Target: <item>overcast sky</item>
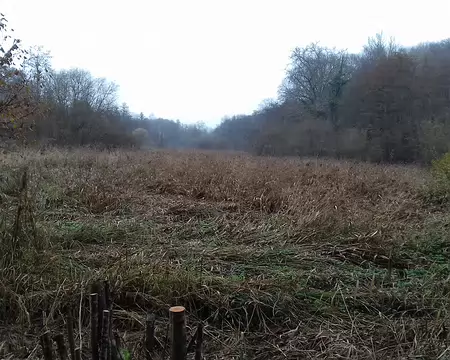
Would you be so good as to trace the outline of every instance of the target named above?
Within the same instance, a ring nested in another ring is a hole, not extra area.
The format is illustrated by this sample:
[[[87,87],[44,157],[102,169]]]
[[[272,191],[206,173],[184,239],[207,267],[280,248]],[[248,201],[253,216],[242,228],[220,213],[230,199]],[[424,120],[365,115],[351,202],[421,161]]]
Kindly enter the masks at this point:
[[[251,112],[265,98],[275,97],[292,49],[317,40],[324,45],[358,52],[370,37],[382,30],[387,36],[393,36],[401,45],[412,45],[419,42],[439,40],[450,37],[450,0],[407,1],[403,0],[379,0],[375,1],[351,0],[304,1],[298,0],[161,0],[0,0],[0,11],[6,15],[17,36],[28,45],[42,45],[52,53],[54,68],[82,67],[89,70],[95,75],[113,80],[120,85],[120,100],[128,103],[132,111],[175,119],[188,123],[203,121],[211,125],[218,123],[223,116]]]

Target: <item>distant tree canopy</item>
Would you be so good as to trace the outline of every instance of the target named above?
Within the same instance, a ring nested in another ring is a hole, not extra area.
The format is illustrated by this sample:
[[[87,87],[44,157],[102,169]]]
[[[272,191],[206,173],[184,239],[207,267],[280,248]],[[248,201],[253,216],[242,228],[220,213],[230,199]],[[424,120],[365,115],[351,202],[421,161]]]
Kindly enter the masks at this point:
[[[426,162],[450,150],[450,40],[433,43],[421,44],[413,48],[405,49],[379,34],[370,39],[360,54],[352,54],[314,44],[294,49],[285,78],[280,87],[278,102],[262,107],[251,115],[224,120],[213,133],[219,135],[227,148],[249,151],[259,154],[274,155],[293,155],[347,157],[380,162]]]
[[[178,121],[132,114],[126,103],[118,104],[118,85],[106,79],[94,77],[90,72],[77,68],[57,71],[52,69],[50,55],[38,47],[27,50],[22,49],[20,41],[11,37],[5,17],[0,18],[0,141],[23,128],[28,143],[50,143],[62,146],[132,147],[145,145],[149,147],[219,149],[246,151],[259,155],[283,156],[287,155],[350,158],[380,162],[427,162],[450,150],[450,39],[439,42],[422,44],[406,49],[380,34],[370,39],[358,55],[313,43],[293,50],[285,76],[279,88],[277,99],[266,100],[251,114],[226,117],[214,130],[208,130],[203,124],[186,125]]]

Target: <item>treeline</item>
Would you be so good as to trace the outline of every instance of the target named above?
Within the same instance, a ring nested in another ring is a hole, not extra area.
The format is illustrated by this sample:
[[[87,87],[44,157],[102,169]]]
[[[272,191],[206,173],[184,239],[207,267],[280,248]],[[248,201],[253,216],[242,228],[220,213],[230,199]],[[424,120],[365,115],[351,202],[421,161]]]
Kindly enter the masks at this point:
[[[371,38],[358,55],[313,44],[293,50],[277,99],[265,102],[251,114],[226,118],[212,131],[201,125],[184,125],[179,121],[132,115],[126,104],[119,105],[117,100],[118,86],[104,78],[95,78],[87,70],[75,69],[56,71],[51,68],[50,56],[38,48],[25,52],[21,49],[20,42],[9,37],[5,20],[0,21],[1,42],[0,51],[0,112],[1,138],[4,142],[13,135],[20,134],[22,142],[59,145],[111,147],[164,147],[241,150],[260,155],[283,156],[288,155],[351,158],[380,162],[427,162],[449,151],[450,129],[450,40],[404,48],[380,35]]]
[[[190,148],[199,147],[208,134],[203,125],[185,125],[177,121],[132,114],[126,104],[118,104],[118,85],[106,79],[94,77],[89,71],[82,69],[53,70],[51,66],[51,56],[40,47],[24,50],[19,40],[13,38],[7,26],[7,21],[1,14],[0,19],[0,145],[23,144],[37,144],[43,146],[92,146],[102,148],[131,147],[169,147]]]
[[[379,162],[427,162],[450,150],[450,40],[419,45],[408,49],[400,47],[391,40],[387,42],[381,34],[370,40],[360,54],[352,54],[314,44],[293,50],[285,78],[279,89],[279,100],[266,104],[251,115],[238,116],[224,120],[214,132],[229,148],[249,151],[262,155],[283,155],[324,156],[342,158],[355,158]]]
[[[3,128],[3,135],[18,134],[20,129],[26,128],[21,133],[23,142],[33,144],[68,146],[93,146],[103,148],[128,147],[196,147],[204,131],[200,125],[185,125],[177,121],[145,117],[143,113],[133,117],[126,103],[118,105],[117,98],[119,88],[115,83],[102,78],[96,78],[88,71],[76,68],[58,71],[51,69],[50,56],[39,49],[33,49],[27,53],[27,58],[20,71],[21,80],[26,84],[23,96],[31,111],[26,117],[20,118],[15,111],[9,114],[9,126]]]
[[[58,71],[51,70],[43,83],[32,82],[38,91],[39,103],[44,106],[42,113],[33,121],[34,131],[28,133],[28,140],[59,145],[84,146],[93,146],[106,148],[123,147],[178,147],[183,148],[196,147],[204,130],[198,125],[185,125],[177,121],[155,118],[148,118],[142,113],[138,116],[132,115],[126,103],[118,105],[117,100],[118,85],[101,78],[95,78],[88,71],[80,69]],[[28,75],[34,72],[27,71]]]

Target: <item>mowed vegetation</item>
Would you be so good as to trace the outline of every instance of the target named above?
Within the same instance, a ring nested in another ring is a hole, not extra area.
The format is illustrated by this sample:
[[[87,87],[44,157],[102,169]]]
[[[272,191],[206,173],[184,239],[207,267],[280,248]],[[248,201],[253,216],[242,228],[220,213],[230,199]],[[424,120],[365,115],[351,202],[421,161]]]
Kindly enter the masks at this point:
[[[2,357],[37,357],[41,353],[37,338],[42,328],[42,316],[48,328],[62,327],[62,315],[70,309],[81,314],[81,326],[88,330],[88,286],[96,279],[110,279],[115,303],[115,325],[134,358],[142,358],[141,339],[146,310],[156,312],[158,320],[157,338],[164,347],[169,306],[177,304],[187,307],[189,326],[193,327],[201,320],[205,322],[205,354],[208,359],[269,359],[325,358],[396,359],[416,358],[433,359],[445,353],[448,344],[449,298],[450,283],[448,215],[445,193],[435,182],[429,170],[413,167],[311,159],[253,157],[238,153],[157,151],[102,152],[80,149],[69,152],[61,150],[38,153],[25,150],[2,155],[0,162],[0,193],[2,244],[0,314],[2,318]],[[89,335],[83,338],[83,351],[88,351]]]

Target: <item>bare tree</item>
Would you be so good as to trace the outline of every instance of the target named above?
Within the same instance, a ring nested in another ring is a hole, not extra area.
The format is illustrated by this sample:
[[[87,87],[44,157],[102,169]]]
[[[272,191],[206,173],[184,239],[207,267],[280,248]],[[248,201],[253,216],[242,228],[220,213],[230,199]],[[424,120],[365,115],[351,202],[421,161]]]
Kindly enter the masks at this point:
[[[49,51],[45,51],[41,45],[36,47],[32,47],[28,52],[27,58],[23,64],[23,68],[28,80],[29,84],[29,88],[33,96],[38,103],[44,95],[44,93],[48,87],[50,79],[51,60],[51,56]]]
[[[121,105],[120,109],[121,119],[124,120],[128,120],[132,118],[131,115],[128,104],[124,102]]]
[[[114,110],[116,106],[118,87],[115,83],[109,81],[104,78],[94,78],[91,73],[85,70],[76,69],[64,70],[57,72],[53,72],[51,79],[48,83],[49,88],[47,92],[54,100],[57,105],[66,109],[71,108],[75,103],[84,102],[95,111],[100,113]]]
[[[71,104],[71,92],[69,80],[69,73],[63,70],[59,72],[53,71],[48,87],[47,92],[49,96],[53,101],[56,106],[63,109],[67,112]]]
[[[340,95],[340,88],[347,82],[350,75],[350,69],[347,62],[347,56],[345,52],[326,48],[314,43],[304,48],[295,48],[291,56],[291,61],[286,73],[286,76],[279,90],[279,94],[282,101],[295,101],[301,103],[312,115],[326,118],[329,114],[331,101],[335,101],[336,96]]]
[[[91,99],[93,110],[100,112],[104,112],[113,110],[116,106],[118,89],[119,89],[118,85],[113,82],[111,82],[104,78],[95,78],[93,83],[94,89],[92,100]]]
[[[386,39],[382,32],[377,34],[373,37],[369,37],[368,42],[364,47],[362,55],[360,58],[364,64],[374,64],[378,62],[386,59],[397,54],[402,50],[400,46],[396,43],[393,37]]]

